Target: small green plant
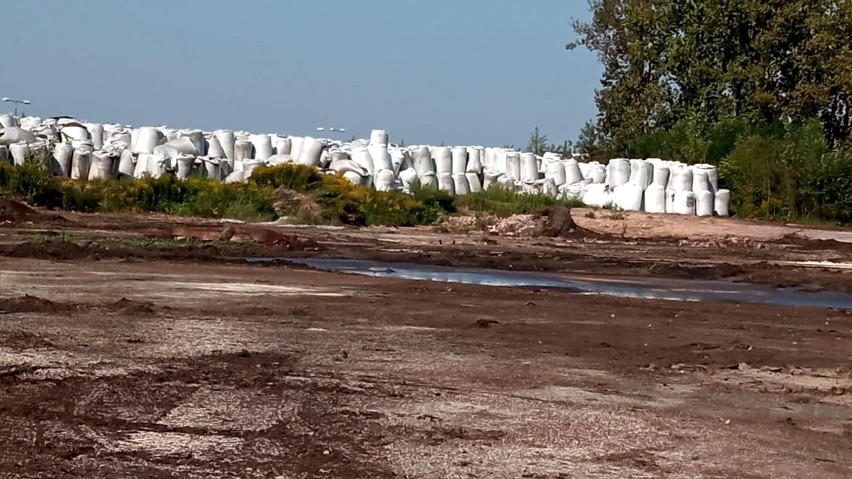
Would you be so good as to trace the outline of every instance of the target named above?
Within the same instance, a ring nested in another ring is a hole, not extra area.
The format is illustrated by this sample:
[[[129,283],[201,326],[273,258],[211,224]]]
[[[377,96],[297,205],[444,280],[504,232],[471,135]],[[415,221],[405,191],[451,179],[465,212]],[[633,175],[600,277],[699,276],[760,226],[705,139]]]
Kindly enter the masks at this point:
[[[596,215],[594,211],[590,211],[585,214],[585,217],[591,219],[595,219],[596,217]]]
[[[25,240],[30,242],[41,243],[57,243],[72,244],[76,243],[76,238],[72,235],[62,233],[64,234],[43,234],[31,235],[25,236]]]

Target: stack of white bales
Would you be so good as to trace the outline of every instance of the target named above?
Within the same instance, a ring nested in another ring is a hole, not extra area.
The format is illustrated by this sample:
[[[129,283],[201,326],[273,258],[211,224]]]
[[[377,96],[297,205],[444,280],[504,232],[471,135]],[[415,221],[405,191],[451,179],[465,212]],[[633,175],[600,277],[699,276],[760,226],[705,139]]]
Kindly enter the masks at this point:
[[[160,176],[168,172],[184,179],[195,173],[226,182],[238,182],[247,179],[257,166],[290,163],[314,166],[329,174],[340,173],[351,182],[384,191],[397,190],[409,192],[420,185],[436,187],[455,196],[497,187],[582,201],[587,205],[601,207],[612,205],[625,210],[709,216],[715,214],[728,215],[729,191],[718,189],[716,168],[709,165],[691,165],[657,159],[640,160],[612,159],[605,165],[595,162],[582,162],[551,152],[541,156],[509,149],[474,146],[393,146],[386,130],[373,130],[369,139],[341,142],[317,138],[220,130],[210,132],[194,129],[174,129],[163,126],[134,128],[117,124],[84,123],[70,118],[44,119],[33,117],[19,119],[0,114],[0,160],[20,164],[33,152],[40,150],[52,152],[52,167],[57,175],[78,179],[103,179],[123,176]]]

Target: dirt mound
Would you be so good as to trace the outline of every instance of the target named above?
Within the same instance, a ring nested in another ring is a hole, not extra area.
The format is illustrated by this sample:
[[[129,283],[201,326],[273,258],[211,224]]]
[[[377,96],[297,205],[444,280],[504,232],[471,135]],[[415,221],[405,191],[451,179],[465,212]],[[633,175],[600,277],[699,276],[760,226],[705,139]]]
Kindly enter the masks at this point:
[[[35,221],[43,219],[43,215],[34,209],[20,202],[6,198],[0,197],[0,222],[8,222],[15,223],[31,221]]]
[[[47,312],[52,313],[65,312],[69,312],[75,308],[71,305],[61,303],[57,303],[52,301],[27,294],[25,296],[3,300],[0,306],[0,313]]]
[[[142,302],[126,299],[128,298],[123,298],[118,301],[109,305],[108,308],[113,311],[122,312],[130,314],[146,315],[155,313],[152,303]]]
[[[546,208],[535,214],[515,215],[499,220],[489,228],[489,233],[508,236],[524,236],[565,237],[577,237],[598,236],[593,232],[581,227],[575,223],[570,213],[570,209],[561,205],[554,205]]]

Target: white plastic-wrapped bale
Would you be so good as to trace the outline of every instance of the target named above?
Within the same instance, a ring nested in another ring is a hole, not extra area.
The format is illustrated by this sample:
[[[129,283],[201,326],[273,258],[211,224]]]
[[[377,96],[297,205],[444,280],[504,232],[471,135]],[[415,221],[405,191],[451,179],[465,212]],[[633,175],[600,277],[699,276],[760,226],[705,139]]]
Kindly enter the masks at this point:
[[[221,144],[218,138],[214,135],[208,139],[207,152],[206,156],[210,158],[227,158],[224,149]]]
[[[36,141],[35,137],[31,132],[19,127],[9,127],[2,130],[2,135],[0,135],[0,144],[8,146],[14,143],[31,143]]]
[[[217,130],[214,134],[222,149],[223,156],[218,156],[218,152],[209,152],[209,156],[224,158],[229,159],[232,166],[235,159],[235,148],[236,142],[235,135],[232,131],[226,130]]]
[[[13,160],[13,165],[21,165],[25,163],[29,157],[31,153],[30,147],[28,143],[16,143],[9,145],[9,151],[11,156]]]
[[[394,174],[392,170],[386,169],[381,169],[376,172],[374,180],[375,189],[379,191],[389,191],[392,189],[394,181]]]
[[[691,191],[676,191],[674,198],[674,206],[673,204],[674,213],[682,215],[695,215],[695,194]]]
[[[669,183],[669,178],[670,172],[669,167],[658,163],[653,165],[654,172],[653,173],[653,183],[660,186],[665,190]]]
[[[227,184],[233,183],[237,183],[245,180],[245,176],[244,171],[242,168],[239,170],[235,170],[230,173],[224,178],[223,182]],[[235,165],[237,164],[237,160],[234,159]],[[242,163],[241,159],[239,162]]]
[[[697,195],[702,192],[706,191],[710,191],[711,186],[710,185],[707,171],[703,169],[696,169],[698,168],[692,170],[692,181],[693,179],[691,190]]]
[[[521,157],[520,153],[516,152],[506,152],[506,176],[511,179],[517,181],[521,180]]]
[[[370,145],[374,144],[378,145],[389,146],[389,136],[386,130],[376,130],[372,130],[370,138]]]
[[[150,176],[154,178],[158,178],[165,174],[170,163],[168,159],[162,155],[154,154],[148,155],[147,168],[147,172]]]
[[[709,191],[714,192],[718,190],[718,172],[715,166],[708,164],[698,164],[692,166],[693,172],[693,176],[700,171],[705,172],[709,186]]]
[[[135,170],[134,157],[130,149],[122,149],[119,159],[118,172],[118,176],[126,176],[130,177],[134,176]]]
[[[590,178],[594,184],[603,184],[607,182],[607,174],[606,167],[600,164],[596,164],[591,167],[589,171]]]
[[[586,186],[582,200],[585,205],[596,207],[602,207],[611,202],[612,200],[611,196],[608,191],[608,185],[600,183],[594,183]]]
[[[88,180],[105,180],[111,178],[111,172],[113,168],[114,157],[110,156],[108,152],[100,150],[92,152],[90,167],[88,175]]]
[[[234,162],[244,162],[253,158],[253,146],[251,142],[244,140],[236,140],[234,146]]]
[[[350,155],[351,159],[365,169],[370,176],[374,174],[376,170],[375,169],[372,157],[370,152],[366,146],[356,146],[351,149]]]
[[[476,147],[467,149],[468,160],[467,161],[466,172],[479,174],[483,172],[482,157],[484,153],[484,149]],[[471,185],[471,186],[473,190],[473,185]]]
[[[406,165],[406,156],[407,150],[402,148],[394,147],[389,147],[388,150],[390,156],[394,174],[397,175],[401,170],[406,168],[409,165]]]
[[[671,170],[670,175],[670,180],[669,189],[673,189],[677,192],[681,192],[692,191],[693,181],[693,173],[691,169],[679,167]]]
[[[467,159],[468,153],[466,148],[462,147],[451,148],[452,168],[452,172],[454,175],[463,174],[466,172],[467,163]]]
[[[181,179],[185,179],[189,177],[192,173],[195,163],[196,157],[192,155],[180,154],[176,159],[176,174],[177,178]]]
[[[450,148],[446,147],[431,147],[430,150],[436,166],[436,173],[440,181],[440,175],[446,173],[452,174],[452,154]]]
[[[618,158],[616,159],[611,159],[608,164],[607,173],[607,181],[610,187],[613,188],[620,186],[630,181],[631,165],[629,160],[622,158]]]
[[[541,190],[544,194],[553,198],[557,198],[559,194],[558,186],[553,178],[546,178],[541,181]],[[564,171],[564,169],[561,170]]]
[[[298,158],[301,151],[302,143],[304,137],[294,136],[289,137],[291,144],[291,150],[290,155],[294,158]]]
[[[643,160],[630,160],[631,169],[630,182],[643,190],[649,186],[653,180],[654,169],[654,165]]]
[[[267,165],[271,166],[278,165],[286,163],[294,163],[294,161],[289,154],[277,154],[270,157],[266,160]]]
[[[261,166],[265,165],[265,161],[257,160],[251,159],[253,160],[248,160],[244,161],[243,166],[243,171],[244,179],[249,179],[255,169]]]
[[[133,177],[137,178],[141,178],[145,176],[148,172],[148,157],[152,155],[144,153],[137,155],[137,160],[134,169]]]
[[[455,195],[455,185],[452,173],[446,172],[448,173],[438,173],[437,177],[439,190],[444,191],[448,193],[452,196]]]
[[[170,153],[176,157],[175,150],[178,154],[193,155],[198,155],[197,145],[188,137],[181,137],[170,141],[162,145],[155,147],[154,152],[163,154],[166,156],[170,156],[166,153]]]
[[[200,130],[196,129],[187,129],[177,131],[177,139],[188,139],[193,145],[194,149],[194,153],[186,153],[198,156],[203,156],[207,154],[207,144],[204,133]]]
[[[264,161],[274,154],[273,147],[270,136],[266,134],[252,134],[249,140],[252,144],[254,149],[254,159]]]
[[[297,163],[304,165],[317,166],[320,164],[322,153],[325,147],[324,143],[317,139],[312,137],[303,137],[299,155],[297,161]]]
[[[626,211],[641,211],[642,207],[643,191],[639,186],[631,183],[626,183],[615,188],[614,193],[615,205],[619,208]]]
[[[104,145],[104,129],[103,125],[99,124],[87,124],[86,127],[89,132],[91,140],[95,149],[98,150],[102,149]]]
[[[586,184],[582,183],[576,183],[572,184],[566,184],[559,188],[562,194],[562,199],[570,201],[583,201],[584,196],[586,188]]]
[[[371,143],[368,147],[376,171],[385,170],[393,171],[393,162],[389,151],[389,147],[385,144],[377,143]]]
[[[654,183],[650,184],[644,192],[644,211],[651,213],[666,213],[666,192],[664,186]]]
[[[467,172],[465,174],[469,188],[469,193],[477,193],[482,191],[482,187],[479,174],[474,172]]]
[[[511,161],[517,161],[517,173],[519,177],[520,171],[519,155],[516,160],[510,160],[509,157],[510,152],[503,149],[495,150],[495,162],[493,168],[497,171],[511,177],[509,171],[509,166]]]
[[[11,128],[17,126],[17,122],[15,118],[10,114],[0,114],[0,127],[5,128]]]
[[[671,214],[676,214],[675,207],[675,200],[676,194],[675,190],[669,189],[665,189],[665,212]]]
[[[559,186],[566,184],[566,169],[561,159],[557,157],[547,157],[546,155],[544,165],[545,175],[544,173],[545,179],[553,179],[554,183]]]
[[[219,158],[203,157],[200,158],[205,169],[206,175],[207,178],[219,181],[222,179],[220,166],[222,161]]]
[[[521,182],[521,191],[525,194],[533,195],[541,193],[540,185],[538,184],[536,180],[528,179]]]
[[[497,187],[512,191],[516,191],[516,185],[515,180],[509,177],[504,174],[500,174],[497,179],[497,183],[492,187]]]
[[[465,173],[452,174],[454,187],[453,191],[455,195],[466,195],[470,193],[470,186],[468,182],[467,177]]]
[[[291,140],[288,138],[279,138],[275,143],[275,153],[279,155],[291,155]]]
[[[716,214],[722,217],[726,217],[730,216],[729,203],[730,205],[730,191],[726,189],[721,189],[716,192],[714,206],[714,210]]]
[[[498,184],[499,178],[501,177],[501,173],[494,171],[487,170],[484,174],[484,178],[482,186],[482,190],[487,190],[493,187]]]
[[[697,216],[704,217],[713,216],[714,210],[714,196],[712,192],[708,190],[703,190],[695,194],[695,212]]]
[[[367,177],[361,175],[355,171],[344,171],[343,174],[344,178],[345,178],[353,184],[358,185],[366,186],[367,181]]]
[[[530,180],[535,181],[539,179],[538,163],[536,157],[533,153],[521,153],[520,158],[521,169],[520,180],[525,181]]]
[[[165,142],[165,139],[163,135],[157,128],[149,127],[142,127],[137,130],[137,136],[135,140],[135,143],[132,148],[132,153],[136,154],[140,154],[144,153],[151,154],[157,146]],[[62,133],[66,133],[67,128],[63,128]]]
[[[573,159],[566,159],[563,164],[565,171],[565,184],[573,184],[580,183],[584,178],[583,174],[579,165],[577,161]]]
[[[424,189],[428,188],[432,188],[437,189],[439,186],[438,180],[435,172],[428,171],[419,175],[421,185]]]
[[[413,167],[404,169],[399,172],[398,177],[402,185],[405,190],[409,191],[420,184],[419,176],[416,170]]]
[[[75,148],[72,158],[70,176],[73,179],[87,180],[90,170],[93,147],[90,143],[86,144],[84,143]]]
[[[435,165],[428,147],[421,147],[413,150],[413,168],[417,171],[418,175],[422,175],[428,172],[435,173]]]

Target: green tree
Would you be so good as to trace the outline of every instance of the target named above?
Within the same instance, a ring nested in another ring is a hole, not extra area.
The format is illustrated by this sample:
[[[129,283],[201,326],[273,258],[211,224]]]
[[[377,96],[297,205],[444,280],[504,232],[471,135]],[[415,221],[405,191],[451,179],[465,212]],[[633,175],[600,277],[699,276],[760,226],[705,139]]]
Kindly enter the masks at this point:
[[[754,123],[769,124],[779,120],[802,121],[819,118],[828,145],[834,146],[846,142],[852,131],[852,0],[589,0],[593,15],[590,22],[573,21],[577,40],[568,45],[569,49],[583,46],[597,53],[605,69],[595,98],[599,109],[598,128],[604,142],[615,150],[626,150],[635,137],[666,129],[685,119],[701,125],[703,131],[728,118],[742,118]]]
[[[530,136],[527,147],[527,151],[531,152],[537,155],[542,155],[546,152],[547,148],[547,135],[540,134],[538,126],[536,126]]]
[[[585,123],[580,132],[576,144],[576,149],[578,153],[585,154],[596,159],[600,152],[598,133],[597,128],[594,122],[590,120]]]

